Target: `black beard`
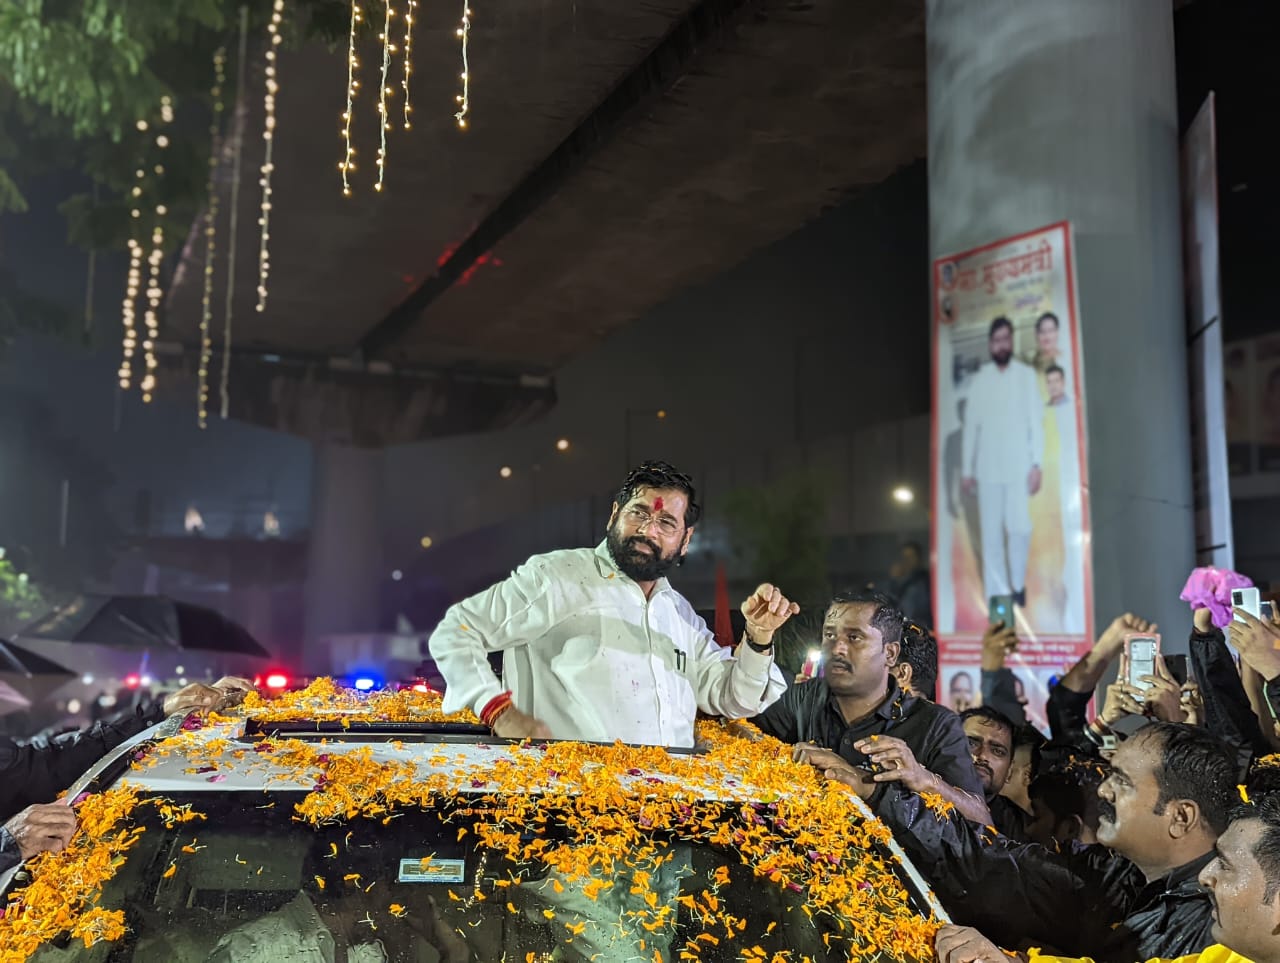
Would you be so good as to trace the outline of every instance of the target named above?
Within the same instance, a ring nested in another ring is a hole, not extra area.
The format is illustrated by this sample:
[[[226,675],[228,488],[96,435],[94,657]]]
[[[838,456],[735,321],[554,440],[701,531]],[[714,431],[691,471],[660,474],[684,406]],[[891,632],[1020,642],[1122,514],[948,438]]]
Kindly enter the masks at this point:
[[[1116,816],[1116,811],[1114,805],[1107,801],[1101,798],[1098,800],[1097,809],[1099,818],[1114,823]]]
[[[1011,359],[1012,355],[1012,351],[1001,351],[999,352],[992,352],[992,358],[998,366],[1003,367],[1007,365]]]
[[[616,525],[607,532],[606,544],[613,561],[623,573],[636,582],[653,582],[667,574],[679,561],[679,556],[662,557],[660,545],[638,534],[624,540],[619,536]],[[635,546],[644,543],[653,554],[647,555],[635,550]]]

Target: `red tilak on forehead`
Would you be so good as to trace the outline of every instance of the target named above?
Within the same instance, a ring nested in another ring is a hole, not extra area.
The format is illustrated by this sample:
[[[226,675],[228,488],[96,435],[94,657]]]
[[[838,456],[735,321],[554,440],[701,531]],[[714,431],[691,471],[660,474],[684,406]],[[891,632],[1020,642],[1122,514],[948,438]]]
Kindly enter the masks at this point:
[[[661,496],[655,498],[653,509],[655,513],[662,510],[664,506],[664,502]]]

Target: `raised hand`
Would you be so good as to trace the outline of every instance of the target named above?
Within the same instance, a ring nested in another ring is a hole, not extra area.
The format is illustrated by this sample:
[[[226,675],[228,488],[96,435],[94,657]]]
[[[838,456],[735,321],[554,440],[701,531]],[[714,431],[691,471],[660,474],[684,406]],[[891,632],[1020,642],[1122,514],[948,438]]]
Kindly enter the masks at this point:
[[[1113,621],[1096,642],[1095,648],[1103,650],[1111,659],[1123,650],[1125,636],[1129,634],[1152,634],[1158,632],[1158,625],[1127,612]]]
[[[750,597],[741,604],[741,611],[746,621],[748,634],[752,642],[758,646],[764,646],[770,644],[773,634],[793,615],[799,612],[799,605],[787,599],[780,589],[768,583],[760,585]]]
[[[981,667],[985,670],[997,670],[1003,667],[1008,656],[1017,650],[1018,640],[1014,629],[1001,622],[997,622],[990,625],[983,637],[982,663]]]
[[[1143,677],[1141,681],[1147,683],[1148,687],[1142,695],[1142,700],[1150,714],[1158,720],[1166,722],[1187,722],[1187,716],[1182,706],[1182,689],[1167,669],[1163,657],[1158,655],[1156,659],[1156,674]]]
[[[1109,728],[1126,715],[1144,715],[1144,707],[1141,701],[1141,693],[1127,683],[1128,673],[1128,659],[1122,654],[1118,681],[1107,687],[1103,706],[1098,716],[1098,721]]]
[[[1262,621],[1240,608],[1235,608],[1235,617],[1228,629],[1228,640],[1239,652],[1242,660],[1256,671],[1268,682],[1280,676],[1280,626]]]
[[[1203,698],[1197,683],[1193,680],[1189,680],[1182,686],[1180,703],[1187,724],[1200,726],[1203,722]]]

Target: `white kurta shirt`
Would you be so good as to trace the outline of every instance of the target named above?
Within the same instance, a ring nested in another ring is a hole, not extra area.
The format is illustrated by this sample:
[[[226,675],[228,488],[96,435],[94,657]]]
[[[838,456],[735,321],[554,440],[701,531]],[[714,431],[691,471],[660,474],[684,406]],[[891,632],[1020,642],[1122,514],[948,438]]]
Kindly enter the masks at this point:
[[[1039,387],[1035,368],[1012,358],[1003,372],[992,362],[984,363],[972,379],[964,418],[962,475],[976,479],[979,483],[1024,484],[1032,467],[1043,464],[1044,436],[1044,402]]]
[[[556,551],[531,558],[504,581],[451,607],[429,640],[430,651],[446,683],[444,709],[448,712],[470,709],[478,714],[490,700],[509,688],[517,708],[546,723],[556,738],[692,747],[696,710],[737,719],[757,715],[779,698],[787,686],[771,658],[740,644],[735,652],[722,648],[686,599],[661,578],[647,601],[640,586],[618,570],[603,542],[598,547]],[[503,681],[492,672],[485,654],[503,651]]]

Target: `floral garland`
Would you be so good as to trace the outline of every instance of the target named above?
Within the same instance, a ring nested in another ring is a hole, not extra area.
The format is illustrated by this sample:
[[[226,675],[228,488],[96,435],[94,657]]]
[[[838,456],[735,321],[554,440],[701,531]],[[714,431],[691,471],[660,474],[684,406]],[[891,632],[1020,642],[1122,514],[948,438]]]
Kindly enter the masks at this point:
[[[41,853],[26,862],[32,882],[12,893],[0,922],[0,963],[15,963],[28,959],[40,946],[68,932],[89,948],[101,940],[115,941],[125,934],[124,912],[120,910],[107,910],[93,905],[101,894],[103,885],[113,877],[142,833],[142,827],[128,827],[130,816],[139,805],[156,804],[167,826],[201,817],[187,808],[173,806],[160,799],[141,800],[138,787],[123,785],[84,798],[77,806],[78,830],[67,849],[57,854]]]
[[[859,818],[842,787],[827,783],[810,767],[792,762],[785,746],[770,737],[740,738],[715,721],[696,725],[703,754],[680,757],[655,747],[599,746],[571,742],[520,746],[481,763],[450,754],[455,747],[431,746],[420,760],[376,759],[370,746],[335,753],[325,744],[267,737],[249,749],[191,726],[134,763],[143,768],[175,756],[216,782],[219,767],[262,765],[294,774],[314,787],[296,806],[296,818],[319,827],[361,818],[387,823],[402,811],[420,808],[469,817],[458,829],[459,841],[470,831],[485,849],[517,863],[542,865],[558,893],[568,884],[592,901],[603,898],[618,880],[631,880],[625,911],[617,915],[615,937],[653,948],[654,934],[674,932],[675,908],[660,898],[655,881],[666,841],[690,842],[733,851],[754,875],[787,892],[810,921],[823,921],[822,944],[849,959],[930,960],[937,922],[919,917],[878,846],[891,838],[883,823]],[[29,862],[33,883],[14,894],[0,928],[0,963],[25,959],[42,944],[68,930],[88,945],[124,935],[124,914],[92,906],[142,830],[123,828],[136,805],[156,801],[169,825],[200,816],[160,800],[142,800],[136,787],[124,785],[85,800],[79,809],[81,828],[68,851]],[[353,717],[361,721],[475,721],[470,714],[445,716],[438,694],[408,691],[367,695],[339,689],[325,679],[269,702],[251,694],[242,711],[259,723]],[[744,944],[748,922],[729,913],[723,890],[732,884],[729,865],[715,869],[710,887],[677,899],[702,931],[669,952],[680,961],[698,961],[709,947],[741,940],[740,959],[770,963],[801,957]],[[563,923],[569,942],[587,927],[576,914],[545,909],[547,921]],[[479,873],[473,891],[448,892],[451,900],[469,904],[496,897],[481,890]],[[518,878],[494,881],[498,887],[521,887]],[[388,916],[404,916],[405,907],[392,903]],[[343,881],[361,885],[353,873]]]

